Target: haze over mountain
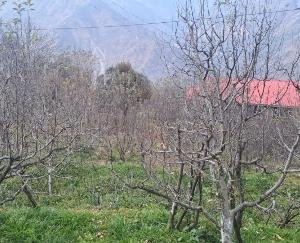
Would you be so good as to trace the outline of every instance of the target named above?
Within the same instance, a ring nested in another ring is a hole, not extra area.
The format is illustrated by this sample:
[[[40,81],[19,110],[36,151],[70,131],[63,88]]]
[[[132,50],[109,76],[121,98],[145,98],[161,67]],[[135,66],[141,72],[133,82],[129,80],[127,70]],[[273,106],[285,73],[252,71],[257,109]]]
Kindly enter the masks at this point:
[[[164,68],[164,63],[161,59],[161,52],[163,45],[162,39],[168,40],[172,30],[172,24],[132,26],[130,27],[102,27],[105,26],[128,25],[136,23],[158,22],[167,20],[176,19],[177,4],[183,3],[185,0],[50,0],[33,0],[35,10],[31,13],[33,21],[38,27],[47,29],[45,32],[53,36],[62,48],[70,47],[83,48],[93,51],[99,58],[99,68],[102,71],[109,66],[123,60],[130,61],[137,70],[143,72],[151,78],[161,77],[165,75]],[[286,34],[289,47],[294,46],[294,40],[300,37],[300,11],[287,13],[285,18],[289,21],[283,21],[283,26],[280,30]],[[276,1],[275,5],[277,9],[292,8],[300,7],[300,0],[285,0],[281,1]],[[89,29],[71,29],[51,30],[52,28],[63,27],[87,27],[85,26],[100,27]],[[8,15],[11,11],[11,6],[7,6],[2,15]],[[256,0],[258,3],[263,1]]]
[[[138,23],[154,22],[169,19],[176,15],[176,0],[150,0],[145,1],[141,0],[53,0],[39,0],[34,2],[33,20],[39,27],[49,29],[57,27],[80,26],[99,26],[99,28],[91,29],[61,30],[49,31],[55,37],[60,45],[64,47],[71,47],[85,48],[94,52],[99,58],[99,64],[102,71],[109,66],[123,60],[129,61],[140,71],[145,73],[152,78],[156,78],[163,75],[164,65],[160,57],[162,47],[161,38],[162,32],[170,32],[171,26],[166,25],[154,26],[144,26],[122,27],[103,28],[100,26],[123,25]]]

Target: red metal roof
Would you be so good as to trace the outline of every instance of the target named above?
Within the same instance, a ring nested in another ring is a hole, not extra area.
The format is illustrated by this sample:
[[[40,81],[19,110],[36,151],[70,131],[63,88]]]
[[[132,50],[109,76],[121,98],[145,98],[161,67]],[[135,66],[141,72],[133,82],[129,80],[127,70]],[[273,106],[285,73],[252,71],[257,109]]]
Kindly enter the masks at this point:
[[[285,107],[300,107],[300,96],[299,92],[295,86],[291,81],[277,80],[268,80],[266,81],[254,80],[249,83],[247,90],[248,103],[258,105],[278,106]]]
[[[245,90],[240,92],[244,94],[244,102],[253,105],[265,105],[270,106],[291,107],[300,107],[300,96],[299,89],[296,88],[299,86],[292,84],[294,83],[290,81],[280,80],[269,80],[265,81],[259,80],[253,80],[244,85],[242,83],[234,85],[237,89],[242,88]],[[189,89],[186,94],[187,97],[190,98],[197,94],[201,93],[201,86],[197,85]],[[237,102],[242,103],[242,96],[241,94],[236,97]],[[224,93],[229,93],[225,91]]]

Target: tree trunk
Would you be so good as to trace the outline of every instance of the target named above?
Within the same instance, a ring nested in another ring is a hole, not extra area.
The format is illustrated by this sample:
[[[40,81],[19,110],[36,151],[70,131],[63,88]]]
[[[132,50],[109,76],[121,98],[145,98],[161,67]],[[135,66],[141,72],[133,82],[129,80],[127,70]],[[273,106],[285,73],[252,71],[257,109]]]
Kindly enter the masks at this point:
[[[48,172],[48,194],[51,195],[52,195],[52,179],[51,168]]]
[[[37,204],[32,195],[29,188],[28,188],[26,184],[23,189],[23,190],[27,197],[33,208],[36,208],[37,206]]]
[[[177,210],[177,205],[174,201],[172,204],[171,210],[169,216],[168,225],[168,229],[174,229],[175,225],[174,221]]]
[[[186,215],[188,211],[189,210],[185,209],[184,210],[179,218],[179,219],[175,227],[178,231],[179,230],[182,222],[183,222],[183,220]]]
[[[238,223],[237,220],[234,220],[234,225],[233,223],[234,227],[234,231],[236,240],[238,243],[243,243],[243,240],[241,234],[241,227]]]
[[[48,182],[47,180],[48,188],[48,194],[51,195],[52,195],[52,190],[53,192],[52,188],[53,188],[52,184],[53,186],[52,177],[53,170],[52,167],[52,162],[50,159],[48,162],[47,172],[48,176]]]
[[[243,213],[242,211],[238,213],[237,214],[234,218],[234,220],[233,224],[235,236],[237,242],[239,243],[243,243],[243,240],[241,234],[242,221]]]
[[[224,243],[231,243],[232,241],[233,222],[233,218],[230,214],[229,212],[222,212],[221,219],[221,242]]]
[[[220,227],[221,235],[221,242],[224,243],[231,243],[232,241],[233,227],[234,215],[232,215],[231,210],[231,203],[232,201],[230,195],[230,188],[227,183],[225,170],[223,167],[219,166],[214,166],[213,176],[217,181],[217,188],[221,211],[221,223]]]

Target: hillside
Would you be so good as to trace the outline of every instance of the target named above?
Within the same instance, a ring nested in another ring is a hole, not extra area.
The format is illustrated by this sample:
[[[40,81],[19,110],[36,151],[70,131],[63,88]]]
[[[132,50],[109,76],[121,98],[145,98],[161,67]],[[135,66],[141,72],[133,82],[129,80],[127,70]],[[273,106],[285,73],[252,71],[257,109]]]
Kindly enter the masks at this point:
[[[162,32],[170,32],[170,26],[145,26],[110,28],[101,28],[101,26],[110,25],[120,25],[163,20],[170,18],[175,12],[176,7],[175,0],[161,1],[156,0],[146,1],[134,0],[118,1],[104,0],[100,1],[96,0],[66,0],[62,1],[58,0],[50,1],[44,0],[34,1],[33,21],[40,27],[49,29],[57,27],[72,26],[100,26],[100,28],[92,29],[62,30],[51,30],[46,32],[54,36],[60,46],[73,48],[76,47],[92,50],[100,59],[99,68],[102,71],[109,66],[122,60],[127,60],[131,62],[136,69],[147,74],[152,79],[162,76],[164,72],[164,65],[161,59],[161,51],[163,44],[161,40]],[[47,11],[42,10],[47,9]]]
[[[176,18],[176,13],[177,5],[183,3],[183,0],[146,0],[63,0],[65,1],[57,0],[50,1],[44,0],[33,0],[35,10],[32,13],[32,18],[38,27],[48,29],[42,32],[52,35],[60,48],[84,48],[90,50],[99,57],[99,70],[103,72],[109,66],[123,60],[130,61],[138,71],[146,73],[150,78],[155,79],[166,75],[165,68],[165,63],[161,58],[162,49],[169,62],[171,55],[165,48],[165,41],[169,42],[172,31],[172,24],[166,24],[141,26],[101,28],[103,26],[127,25],[138,23],[157,22]],[[287,44],[283,54],[295,52],[296,41],[300,36],[300,11],[298,12],[287,12],[278,14],[278,18],[283,21],[280,30],[280,34],[283,35]],[[300,6],[300,0],[274,1],[275,9],[286,9],[295,8]],[[89,29],[53,30],[53,28],[62,27],[75,27],[95,26],[100,27]],[[11,5],[8,5],[4,11],[3,16],[8,16],[11,12]],[[258,4],[263,1],[257,0]]]

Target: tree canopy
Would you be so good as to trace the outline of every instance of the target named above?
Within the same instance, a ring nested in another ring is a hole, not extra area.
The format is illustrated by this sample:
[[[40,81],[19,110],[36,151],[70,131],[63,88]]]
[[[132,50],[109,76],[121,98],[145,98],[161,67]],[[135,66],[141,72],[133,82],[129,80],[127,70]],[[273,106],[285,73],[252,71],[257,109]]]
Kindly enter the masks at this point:
[[[152,94],[152,88],[151,81],[144,75],[134,70],[130,63],[126,62],[122,62],[113,67],[108,68],[105,73],[99,76],[97,82],[99,94],[100,94],[108,101],[114,100],[116,105],[121,108],[125,114],[130,106],[134,106],[147,100],[151,98]]]

